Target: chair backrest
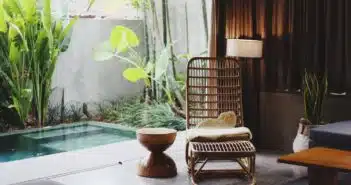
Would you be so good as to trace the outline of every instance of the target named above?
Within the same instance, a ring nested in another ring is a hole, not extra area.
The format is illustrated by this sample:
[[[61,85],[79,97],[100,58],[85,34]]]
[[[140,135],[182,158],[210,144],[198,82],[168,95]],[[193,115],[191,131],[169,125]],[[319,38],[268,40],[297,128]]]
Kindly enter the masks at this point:
[[[222,112],[233,111],[237,114],[237,126],[243,126],[243,116],[242,95],[241,66],[239,61],[234,58],[220,58],[197,57],[192,59],[188,62],[187,71],[186,94],[186,111],[187,129],[195,126],[202,121],[211,118],[217,118]]]

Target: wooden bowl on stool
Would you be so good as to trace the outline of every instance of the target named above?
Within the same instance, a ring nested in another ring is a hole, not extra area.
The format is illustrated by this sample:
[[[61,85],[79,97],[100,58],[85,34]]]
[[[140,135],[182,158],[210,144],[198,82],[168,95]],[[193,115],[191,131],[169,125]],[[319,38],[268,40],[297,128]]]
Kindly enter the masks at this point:
[[[138,165],[138,176],[149,177],[160,178],[173,177],[177,175],[177,169],[175,163],[172,158],[171,158],[163,152],[172,145],[175,140],[177,131],[173,129],[161,128],[145,128],[137,130],[137,138],[142,145],[150,152],[149,156],[140,161]]]

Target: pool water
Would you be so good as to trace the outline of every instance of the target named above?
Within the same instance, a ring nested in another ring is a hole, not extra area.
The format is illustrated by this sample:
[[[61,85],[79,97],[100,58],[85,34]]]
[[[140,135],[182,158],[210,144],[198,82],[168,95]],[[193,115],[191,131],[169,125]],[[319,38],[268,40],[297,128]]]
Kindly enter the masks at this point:
[[[111,127],[101,126],[97,124],[92,125],[90,124],[81,124],[79,125],[68,125],[55,128],[55,127],[27,133],[22,133],[10,135],[0,136],[0,163],[29,158],[64,152],[87,148],[129,140],[134,139],[135,137],[135,131],[127,130]]]

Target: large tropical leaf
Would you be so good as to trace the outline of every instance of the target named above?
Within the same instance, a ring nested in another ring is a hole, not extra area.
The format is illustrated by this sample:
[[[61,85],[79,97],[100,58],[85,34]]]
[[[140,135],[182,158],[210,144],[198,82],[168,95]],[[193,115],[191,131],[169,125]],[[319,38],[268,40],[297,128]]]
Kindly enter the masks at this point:
[[[45,62],[49,60],[50,60],[50,49],[48,43],[49,41],[47,36],[47,32],[44,30],[40,30],[38,34],[37,40],[35,42],[35,53],[39,61],[36,62]]]
[[[122,26],[116,26],[112,31],[110,37],[110,43],[112,47],[112,49],[117,50],[118,53],[122,53],[128,50],[128,48],[130,48],[135,47],[139,45],[139,40],[137,35],[130,29],[126,27]]]
[[[49,47],[52,48],[53,46],[53,42],[52,27],[52,23],[51,6],[51,0],[44,0],[44,5],[43,10],[41,16],[43,26],[47,33],[47,35],[49,42]]]
[[[21,2],[24,12],[25,18],[27,22],[31,23],[35,22],[36,18],[36,0],[21,0]]]
[[[21,56],[20,56],[21,54],[19,49],[13,41],[10,46],[9,54],[9,58],[10,62],[16,65],[19,61]],[[16,69],[15,67],[14,69]]]
[[[51,10],[51,0],[44,0],[44,5],[42,13],[43,13],[42,16],[43,25],[46,30],[51,30],[52,21]]]
[[[56,67],[57,59],[59,54],[61,50],[56,48],[52,51],[51,58],[48,62],[52,62],[50,63],[49,64],[48,71],[46,71],[45,76],[45,78],[43,78],[47,81],[46,83],[49,87],[46,88],[50,88],[51,80],[53,74]]]
[[[9,23],[10,27],[9,34],[9,40],[10,38],[13,42],[13,39],[18,39],[16,38],[18,35],[21,42],[21,46],[22,45],[24,50],[27,51],[28,51],[28,47],[26,38],[25,38],[23,33],[21,31],[19,27],[20,25],[19,26],[13,23]],[[17,21],[20,22],[22,21]],[[20,43],[15,43],[18,44]]]
[[[154,78],[158,81],[167,70],[168,66],[170,62],[169,58],[170,58],[169,46],[168,46],[162,50],[161,53],[157,59],[155,65],[155,74]]]
[[[6,33],[7,31],[7,26],[5,18],[5,14],[4,16],[5,13],[1,3],[0,4],[0,32]]]
[[[88,6],[87,11],[89,11],[95,2],[97,0],[89,0],[89,2]]]
[[[19,16],[23,18],[24,18],[23,8],[22,8],[19,0],[3,0],[3,6],[8,15],[12,17]]]
[[[148,76],[144,69],[140,68],[127,68],[123,73],[124,78],[128,80],[129,81],[134,83],[140,80],[148,78]]]
[[[62,21],[56,21],[54,25],[53,31],[53,35],[55,39],[59,39],[62,31],[63,31],[63,26]]]
[[[78,16],[73,17],[75,18],[71,18],[68,24],[62,31],[59,35],[58,40],[58,44],[59,44],[58,46],[61,50],[64,46],[64,41],[65,39],[68,35],[70,31],[72,31],[74,25],[77,21],[78,20]]]

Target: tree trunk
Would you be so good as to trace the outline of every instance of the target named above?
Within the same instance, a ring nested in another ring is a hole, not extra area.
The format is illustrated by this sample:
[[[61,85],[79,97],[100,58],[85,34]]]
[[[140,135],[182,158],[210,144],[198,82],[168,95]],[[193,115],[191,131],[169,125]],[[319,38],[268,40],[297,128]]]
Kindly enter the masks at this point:
[[[60,113],[60,123],[63,123],[65,120],[65,102],[64,98],[65,100],[65,96],[64,87],[62,90],[61,104],[60,107],[61,105],[60,110],[61,108]]]
[[[163,22],[163,41],[164,47],[167,47],[168,42],[167,31],[167,8],[168,10],[167,5],[168,4],[167,0],[162,0],[162,16],[163,20],[162,18]]]
[[[202,0],[202,5],[203,19],[204,25],[206,44],[206,49],[208,46],[208,42],[209,38],[208,40],[209,35],[208,24],[207,11],[206,0]]]
[[[185,3],[185,15],[186,31],[186,46],[187,54],[191,53],[190,52],[189,41],[189,29],[188,14],[188,6],[186,1]]]
[[[145,36],[146,54],[146,65],[148,62],[152,62],[150,60],[150,50],[149,33],[148,18],[147,9],[145,5],[145,3],[143,3],[142,9],[143,7],[144,21],[144,30]],[[152,87],[144,87],[144,99],[147,100],[145,99],[149,98],[149,100],[152,93]],[[151,78],[149,78],[150,83],[151,82]],[[150,86],[152,86],[151,83]],[[150,73],[149,75],[151,75]]]
[[[151,35],[152,34],[153,49],[152,52],[153,62],[155,65],[156,60],[157,60],[156,56],[157,44],[157,35],[160,39],[162,36],[159,27],[156,8],[155,1],[156,0],[152,0],[150,1],[151,7],[152,17],[153,23]],[[160,93],[159,92],[158,84],[153,81],[152,82],[152,93],[153,99],[157,101]],[[155,72],[154,70],[152,76],[153,76]],[[163,46],[163,44],[161,41],[161,45]]]
[[[181,118],[186,118],[186,113],[178,108],[178,107],[172,104],[171,107],[172,111],[178,116],[183,117]]]
[[[153,0],[151,2],[151,6],[153,14],[155,24],[154,27],[154,32],[152,33],[157,33],[160,38],[163,38],[163,48],[167,47],[168,44],[172,44],[172,37],[170,27],[169,15],[168,4],[168,0],[162,0],[162,5],[163,25],[163,35],[161,35],[161,33],[159,29],[156,10],[155,1]],[[182,109],[185,107],[185,101],[181,94],[175,79],[176,73],[175,63],[174,59],[175,59],[174,49],[172,45],[170,46],[171,54],[172,67],[173,68],[169,69],[170,75],[165,77],[175,95],[176,99]],[[163,86],[168,85],[164,81]],[[161,93],[164,90],[160,90]],[[163,94],[161,94],[162,98]]]
[[[174,52],[173,41],[171,31],[170,23],[169,8],[168,0],[165,1],[167,1],[166,12],[166,23],[167,23],[166,27],[168,35],[169,42],[167,43],[170,44],[170,48],[171,58],[172,67],[173,77],[176,78],[176,68],[175,63],[176,57]]]

